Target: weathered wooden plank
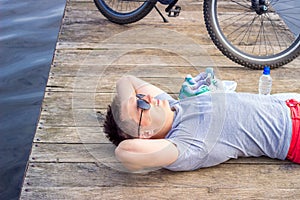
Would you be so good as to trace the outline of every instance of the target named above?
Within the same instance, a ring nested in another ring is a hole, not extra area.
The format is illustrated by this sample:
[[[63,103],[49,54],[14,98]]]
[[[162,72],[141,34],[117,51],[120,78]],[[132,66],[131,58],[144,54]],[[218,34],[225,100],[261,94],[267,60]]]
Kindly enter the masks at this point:
[[[99,66],[108,65],[121,65],[125,66],[128,65],[155,66],[153,65],[162,66],[202,66],[215,65],[219,61],[225,60],[223,56],[219,52],[214,49],[215,55],[211,54],[207,51],[211,50],[205,46],[196,45],[194,44],[181,46],[180,50],[175,48],[179,48],[173,45],[167,45],[158,47],[158,44],[142,45],[144,44],[122,44],[122,48],[116,46],[116,44],[111,44],[107,45],[103,44],[100,48],[101,42],[90,47],[90,49],[86,48],[80,49],[80,47],[73,47],[74,49],[68,49],[58,50],[53,63],[57,65],[59,64],[80,65],[78,66],[93,65]],[[227,60],[223,66],[231,66]],[[66,46],[63,48],[72,48],[72,46]],[[142,62],[144,60],[148,62]]]
[[[265,190],[288,189],[300,189],[299,174],[300,176],[300,166],[296,164],[285,163],[283,164],[252,165],[246,164],[224,164],[209,168],[206,168],[191,172],[173,172],[166,170],[161,170],[155,171],[145,174],[139,174],[125,173],[106,166],[99,163],[34,163],[30,165],[25,181],[25,185],[28,183],[32,187],[43,187],[47,188],[56,187],[114,187],[118,186],[123,187],[154,187],[168,188],[177,187],[187,188],[191,187],[206,188],[210,187],[215,188],[230,188],[234,189],[243,188],[251,188],[263,191]]]
[[[94,69],[96,73],[99,73],[103,67],[108,67],[112,66],[119,67],[135,67],[139,66],[144,67],[174,67],[223,67],[221,68],[230,67],[235,67],[239,68],[241,67],[219,53],[220,52],[214,48],[213,52],[208,48],[206,46],[194,47],[193,53],[186,51],[175,51],[167,49],[160,50],[156,47],[148,47],[150,48],[138,47],[141,45],[127,45],[132,47],[131,48],[114,50],[106,49],[99,49],[99,42],[90,49],[78,50],[79,49],[69,50],[71,49],[57,51],[53,66],[59,68],[61,65],[82,68],[88,67]],[[285,67],[288,68],[293,68],[297,69],[300,64],[300,59],[298,58]],[[166,47],[175,49],[178,47],[170,46]],[[66,46],[62,48],[70,48],[70,46]],[[158,53],[161,55],[154,55]],[[85,45],[83,48],[87,48]],[[143,62],[143,58],[146,62]],[[249,69],[245,68],[245,69],[250,71]]]
[[[114,90],[116,81],[124,75],[129,74],[127,73],[125,74],[121,74],[114,76],[107,76],[103,77],[99,76],[84,77],[78,76],[80,77],[58,77],[48,80],[47,89],[50,93],[48,94],[51,95],[51,92],[56,92],[58,91],[80,93],[88,92],[90,93],[107,92],[111,92]],[[182,77],[173,78],[161,77],[147,78],[143,78],[143,80],[150,82],[167,92],[174,93],[178,93],[181,85],[184,79],[183,74]]]
[[[179,78],[184,78],[186,74],[197,74],[205,70],[206,66],[193,66],[189,65],[183,66],[181,65],[171,66],[167,64],[163,66],[163,62],[161,65],[143,65],[137,64],[131,63],[133,64],[123,65],[79,65],[59,64],[53,65],[51,71],[50,75],[50,79],[61,76],[68,77],[90,77],[94,76],[99,78],[99,80],[103,79],[107,79],[110,77],[126,75],[135,75],[141,78],[150,77],[176,78],[181,77]],[[168,73],[168,76],[165,74]]]
[[[122,70],[118,71],[112,68],[104,72],[98,76],[88,76],[82,77],[78,75],[78,77],[69,77],[61,76],[55,77],[56,73],[52,75],[48,82],[48,90],[55,91],[90,92],[111,92],[115,87],[115,82],[123,75],[137,75],[140,68],[136,68],[136,70],[129,71],[122,74]],[[167,92],[174,93],[178,93],[184,77],[188,73],[195,75],[205,68],[197,68],[189,67],[184,74],[185,70],[177,70],[178,68],[168,71],[170,75],[171,79],[166,77],[168,77],[167,73],[163,73],[158,77],[150,77],[158,75],[158,73],[155,68],[149,69],[150,73],[140,73],[139,77],[161,88]],[[243,68],[227,68],[215,67],[216,76],[224,80],[235,80],[238,84],[237,91],[250,92],[258,93],[257,92],[259,76],[261,75],[261,71],[250,70]],[[280,68],[272,71],[273,83],[273,93],[284,92],[297,92],[300,87],[298,75],[300,73],[300,69]],[[84,74],[88,73],[88,67],[80,72]]]
[[[154,186],[150,187],[146,186],[142,187],[80,187],[53,187],[49,188],[39,187],[29,187],[26,188],[22,199],[39,199],[50,200],[57,199],[55,200],[70,199],[76,200],[89,199],[97,200],[108,199],[112,200],[129,199],[147,199],[151,200],[186,199],[194,200],[203,199],[220,199],[224,200],[241,199],[300,199],[300,191],[297,189],[288,189],[276,188],[276,190],[270,189],[242,188],[217,188],[209,187],[205,188],[189,187],[190,188],[182,187],[173,187],[163,188]]]
[[[105,143],[100,143],[100,141],[97,141],[97,137],[94,137],[94,142],[99,144],[90,144],[86,143],[83,133],[78,133],[79,137],[81,140],[82,144],[51,144],[37,143],[33,146],[32,151],[32,156],[30,156],[29,160],[36,163],[45,162],[71,162],[75,163],[94,162],[101,162],[101,160],[107,157],[114,157],[114,150],[115,146],[107,141],[106,139]],[[116,160],[112,159],[105,161],[108,162],[117,162]]]
[[[98,93],[88,92],[84,93],[84,92],[79,93],[73,92],[47,92],[43,101],[43,108],[42,112],[48,113],[49,115],[57,113],[64,113],[70,111],[74,109],[95,109],[95,113],[98,109],[101,110],[106,109],[108,104],[110,104],[114,96],[114,93]]]
[[[202,16],[203,2],[201,1],[192,1],[189,0],[185,1],[179,1],[179,3],[178,3],[181,7],[181,12],[179,16],[175,18],[165,16],[168,18],[169,22],[174,22],[182,20],[187,20],[183,22],[192,23],[198,22],[204,24],[203,15]],[[83,18],[83,19],[87,16],[94,16],[92,17],[87,19],[97,19],[98,17],[102,17],[104,18],[100,12],[98,10],[92,0],[88,2],[69,2],[66,11],[65,19],[71,20],[75,20],[78,18]],[[144,19],[144,20],[151,19],[158,24],[164,24],[168,25],[170,23],[163,23],[163,21],[156,11],[153,8],[153,11],[148,14]],[[161,10],[164,15],[168,15],[163,10],[167,7],[164,5],[160,5],[162,4],[156,3],[157,7]],[[139,25],[139,22],[134,23]],[[183,24],[185,23],[181,23],[179,24]]]
[[[80,109],[94,109],[94,113],[100,110],[106,109],[108,104],[110,104],[113,99],[114,95],[114,93],[91,93],[93,92],[88,93],[58,92],[48,92],[45,97],[43,103],[44,103],[42,112],[43,114],[45,111],[45,115],[51,115],[57,113],[63,114],[73,110]],[[175,99],[177,94],[170,94],[172,95]]]
[[[97,111],[103,111],[104,113],[104,110],[84,109],[77,109],[67,110],[57,109],[57,112],[42,112],[39,122],[43,124],[47,124],[49,126],[54,126],[75,127],[99,127],[103,126],[101,121],[99,122],[97,118]]]
[[[103,132],[103,128],[102,124],[97,127],[87,127],[89,126],[82,127],[78,127],[52,126],[48,126],[38,125],[38,128],[35,135],[34,142],[35,143],[52,143],[56,144],[77,143],[103,143],[107,142],[107,140]]]
[[[77,22],[71,23],[67,26],[63,26],[62,32],[59,41],[61,43],[66,43],[70,41],[70,36],[76,33],[75,31],[82,27],[81,33],[77,33],[75,38],[72,40],[73,44],[84,43],[82,42],[94,43],[98,43],[105,40],[110,40],[116,37],[120,34],[129,36],[129,33],[133,31],[132,29],[129,29],[129,25],[120,27],[120,26],[113,24],[105,19],[100,18],[98,21],[88,22],[83,22],[79,23]],[[134,31],[138,33],[139,28],[143,27],[145,30],[154,29],[157,33],[153,32],[153,34],[149,33],[145,34],[145,39],[139,39],[142,43],[146,43],[151,44],[156,43],[164,38],[164,43],[168,43],[176,42],[175,38],[170,37],[163,34],[164,30],[170,29],[167,33],[180,31],[181,34],[177,33],[178,36],[189,38],[193,39],[196,43],[204,45],[211,45],[212,41],[210,40],[207,31],[203,28],[205,27],[200,25],[198,26],[192,25],[188,28],[175,24],[171,25],[173,26],[163,24],[160,26],[151,25],[151,21],[147,20],[148,21],[144,21],[144,24],[140,24],[141,22],[134,24]],[[155,38],[155,36],[163,37],[161,39],[157,38],[153,41],[149,40]],[[122,42],[122,43],[131,41],[127,39]],[[101,26],[106,26],[102,29]],[[102,31],[106,29],[106,32]]]
[[[84,135],[84,129],[83,132],[72,134],[76,137],[79,137],[79,143],[65,143],[61,144],[57,143],[45,143],[41,141],[37,141],[32,150],[32,154],[30,157],[30,161],[36,163],[63,162],[74,163],[97,162],[103,163],[114,162],[118,162],[113,158],[109,159],[107,158],[114,157],[114,152],[115,146],[108,141],[108,139],[105,139],[101,130],[97,134],[91,135],[91,139]],[[235,164],[276,164],[281,165],[291,163],[288,161],[284,161],[263,157],[258,158],[245,158],[233,159],[226,162],[226,163]]]
[[[145,24],[154,25],[154,24],[159,25],[170,27],[176,24],[176,25],[180,26],[189,25],[195,26],[196,25],[202,25],[202,28],[205,29],[204,25],[204,21],[202,11],[202,3],[196,4],[189,1],[183,1],[180,4],[181,8],[181,12],[179,16],[175,18],[171,17],[168,17],[165,15],[169,22],[164,24],[162,19],[154,9],[143,19],[138,22],[134,23],[134,25],[140,26]],[[67,8],[64,20],[64,25],[69,25],[73,23],[85,23],[87,24],[100,19],[104,19],[105,21],[109,21],[101,14],[93,3],[71,3],[72,9]],[[157,4],[159,9],[165,14],[164,9],[167,7]],[[127,27],[132,25],[122,25]],[[185,27],[189,28],[188,26]]]

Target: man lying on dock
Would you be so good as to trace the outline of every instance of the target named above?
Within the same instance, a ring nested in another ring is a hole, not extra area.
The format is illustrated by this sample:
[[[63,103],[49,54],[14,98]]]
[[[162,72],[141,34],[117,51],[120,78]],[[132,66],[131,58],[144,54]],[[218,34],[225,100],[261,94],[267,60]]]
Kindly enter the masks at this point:
[[[117,159],[128,169],[132,171],[157,167],[161,167],[174,171],[188,171],[217,165],[233,158],[266,156],[272,158],[283,160],[287,159],[300,164],[300,138],[299,134],[300,114],[300,94],[291,93],[271,95],[262,95],[245,93],[205,92],[201,94],[177,100],[157,87],[133,76],[124,76],[117,82],[116,89],[117,94],[112,103],[108,108],[104,127],[104,131],[111,142],[117,146],[115,153]]]

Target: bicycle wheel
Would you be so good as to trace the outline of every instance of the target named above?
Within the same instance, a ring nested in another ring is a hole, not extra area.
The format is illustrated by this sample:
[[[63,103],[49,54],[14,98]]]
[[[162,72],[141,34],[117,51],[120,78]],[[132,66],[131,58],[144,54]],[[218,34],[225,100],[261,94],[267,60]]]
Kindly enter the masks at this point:
[[[99,11],[108,19],[112,22],[119,24],[127,24],[132,23],[138,21],[143,18],[152,10],[155,5],[157,1],[158,0],[94,0],[95,3]]]
[[[261,69],[267,64],[272,68],[276,68],[288,63],[297,57],[300,53],[300,40],[299,31],[300,23],[295,15],[299,14],[299,6],[292,6],[288,8],[280,7],[290,1],[280,0],[206,0],[204,2],[204,16],[207,30],[213,42],[223,54],[233,61],[246,67],[253,69]],[[293,4],[297,4],[299,0],[295,0]],[[285,14],[290,16],[284,18]]]

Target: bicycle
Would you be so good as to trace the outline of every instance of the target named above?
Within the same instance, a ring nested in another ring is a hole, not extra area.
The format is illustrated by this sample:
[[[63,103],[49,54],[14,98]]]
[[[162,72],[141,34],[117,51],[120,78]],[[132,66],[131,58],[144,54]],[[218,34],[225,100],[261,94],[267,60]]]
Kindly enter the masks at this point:
[[[300,0],[204,0],[203,8],[206,27],[211,39],[219,50],[227,57],[233,61],[243,66],[253,69],[261,69],[268,64],[272,69],[280,67],[290,62],[299,56],[300,52],[300,23],[298,19],[300,19]],[[176,5],[178,0],[93,0],[100,12],[110,21],[119,24],[126,24],[133,23],[142,19],[154,8],[156,9],[165,22],[167,21],[156,6],[157,1],[164,5],[167,5],[166,11],[170,17],[177,17],[182,9]]]

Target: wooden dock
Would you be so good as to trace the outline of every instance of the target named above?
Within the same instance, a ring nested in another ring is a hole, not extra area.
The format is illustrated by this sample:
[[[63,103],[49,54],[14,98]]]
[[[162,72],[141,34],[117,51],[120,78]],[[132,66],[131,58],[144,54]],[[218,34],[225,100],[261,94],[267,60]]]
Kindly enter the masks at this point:
[[[293,164],[288,161],[281,161],[264,158],[252,158],[232,160],[215,167],[189,172],[173,172],[163,169],[143,174],[134,174],[123,172],[115,168],[115,162],[112,158],[113,147],[105,138],[102,131],[103,115],[115,92],[115,81],[124,74],[134,75],[155,84],[170,93],[176,95],[185,75],[189,73],[194,75],[208,67],[214,67],[219,78],[238,81],[238,92],[257,92],[258,80],[261,72],[252,70],[236,65],[223,56],[213,45],[207,34],[202,17],[202,1],[191,0],[181,1],[182,11],[178,18],[169,18],[170,23],[163,23],[155,10],[143,20],[134,24],[121,26],[111,23],[100,14],[91,0],[68,0],[43,102],[41,115],[34,140],[20,199],[28,200],[41,199],[102,199],[266,199],[300,199],[300,165]],[[282,68],[271,71],[274,80],[273,92],[300,92],[300,60],[298,59]]]

